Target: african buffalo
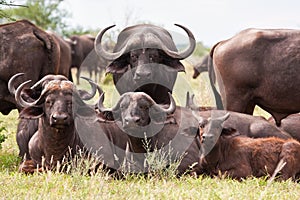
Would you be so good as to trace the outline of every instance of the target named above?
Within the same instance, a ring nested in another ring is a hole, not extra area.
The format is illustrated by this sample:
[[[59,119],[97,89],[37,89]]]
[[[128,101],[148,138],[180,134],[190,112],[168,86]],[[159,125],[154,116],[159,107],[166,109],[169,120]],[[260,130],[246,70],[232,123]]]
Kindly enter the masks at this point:
[[[151,96],[156,103],[170,103],[169,100],[168,92],[172,93],[173,87],[177,77],[177,72],[184,71],[184,67],[180,61],[181,60],[186,58],[193,53],[195,46],[195,40],[192,32],[183,26],[176,24],[186,32],[189,38],[190,45],[179,53],[171,35],[168,31],[158,26],[147,24],[139,24],[141,25],[130,26],[121,31],[119,35],[115,46],[113,52],[106,51],[102,46],[102,39],[105,32],[115,26],[110,26],[102,30],[97,36],[95,42],[95,49],[99,57],[111,62],[106,68],[106,73],[112,73],[114,83],[119,93],[123,94],[126,92],[144,92]]]
[[[74,121],[76,117],[95,115],[94,107],[91,107],[84,103],[79,91],[75,87],[72,82],[62,78],[48,75],[42,80],[31,88],[25,90],[24,87],[29,81],[22,83],[17,89],[15,93],[16,100],[18,104],[25,108],[20,113],[20,118],[31,119],[29,120],[38,119],[38,130],[31,136],[29,136],[30,132],[18,133],[17,139],[19,136],[18,145],[22,144],[20,151],[22,150],[26,151],[26,145],[28,145],[28,153],[29,155],[20,167],[22,171],[28,172],[32,172],[39,166],[44,166],[51,169],[51,168],[55,167],[57,162],[61,162],[67,152],[72,154],[73,156],[78,149],[82,149],[83,145],[75,128]],[[28,101],[21,93],[33,94],[37,92],[33,89],[42,87],[41,92],[36,100],[31,99]],[[45,163],[42,162],[44,156]]]
[[[30,79],[35,82],[48,74],[59,74],[59,58],[60,54],[59,49],[59,45],[54,38],[27,20],[22,20],[11,23],[0,25],[0,45],[1,43],[0,52],[0,112],[6,115],[13,109],[17,108],[14,96],[9,93],[7,86],[9,79],[15,74],[21,72],[25,73],[24,77],[16,82],[16,86],[23,81]]]
[[[38,129],[38,124],[39,119],[20,118],[18,124],[16,138],[19,149],[19,156],[25,159],[30,159],[30,156],[28,148],[28,144],[31,138]],[[29,102],[33,102],[37,100],[44,89],[44,88],[49,82],[53,80],[61,81],[65,81],[69,80],[64,76],[60,75],[47,75],[33,85],[30,89],[24,89],[21,94],[23,99]],[[96,93],[97,84],[95,84],[89,79],[82,77],[87,80],[90,84],[92,88],[92,92],[91,94],[83,90],[78,90],[80,97],[84,100],[90,100]],[[15,95],[16,91],[13,86],[16,79],[25,74],[20,73],[13,76],[9,81],[8,87],[12,94]],[[18,105],[21,107],[23,105]]]
[[[168,156],[168,162],[173,161],[179,160],[178,173],[180,175],[188,171],[200,174],[198,162],[200,158],[200,141],[196,137],[199,133],[198,122],[190,110],[182,107],[177,107],[170,93],[170,105],[166,106],[157,104],[150,96],[142,92],[128,92],[121,95],[120,99],[111,110],[103,107],[103,94],[100,98],[98,107],[103,119],[107,121],[114,121],[129,137],[131,146],[132,154],[127,153],[133,156],[133,160],[143,166],[145,162],[145,153],[148,151],[152,152],[156,150],[160,150],[162,154]],[[147,140],[149,146],[145,146]]]
[[[288,133],[295,139],[299,141],[300,141],[300,113],[294,113],[296,114],[292,114],[283,119],[282,118],[281,124],[278,128]],[[274,124],[275,124],[274,118],[272,117],[268,119],[268,121]]]
[[[264,118],[260,116],[254,116],[246,114],[230,111],[212,109],[208,110],[203,110],[203,107],[196,106],[193,101],[193,98],[190,98],[188,93],[187,95],[187,103],[186,107],[194,111],[194,116],[202,120],[206,120],[216,115],[218,116],[223,115],[230,112],[230,117],[224,122],[223,127],[230,129],[231,128],[237,130],[239,134],[249,137],[255,138],[268,137],[276,137],[286,139],[293,137],[288,133],[271,124]]]
[[[55,33],[51,32],[47,32],[58,42],[60,51],[60,57],[59,55],[60,64],[58,74],[61,74],[67,77],[71,81],[73,81],[71,71],[71,64],[72,60],[71,55],[71,48],[69,44],[60,36]]]
[[[211,59],[209,54],[207,55],[205,55],[200,63],[199,63],[193,67],[194,72],[193,77],[193,79],[195,79],[203,72],[207,72],[208,70],[209,60]],[[211,64],[211,61],[210,62]]]
[[[300,61],[300,30],[278,29],[247,29],[242,31],[230,39],[219,42],[213,47],[210,53],[213,60],[213,64],[219,86],[223,104],[225,109],[243,113],[252,114],[256,104],[271,114],[274,118],[277,125],[280,125],[281,120],[290,114],[300,112],[300,67],[299,69]]]
[[[86,105],[81,99],[76,91],[74,91],[74,87],[72,83],[67,81],[51,80],[45,87],[40,97],[35,102],[27,103],[20,96],[20,91],[25,84],[20,85],[16,93],[16,97],[20,103],[25,107],[20,114],[20,118],[40,118],[37,132],[33,135],[28,144],[30,157],[37,165],[42,166],[42,164],[49,168],[55,166],[57,161],[62,161],[63,157],[69,152],[69,147],[72,155],[74,155],[78,148],[82,148],[83,145],[74,127],[74,114],[79,115],[93,114],[94,110]],[[45,163],[42,163],[42,157],[45,157]],[[71,104],[75,103],[75,105]]]
[[[72,54],[72,59],[71,68],[77,68],[76,76],[77,80],[77,84],[79,84],[79,80],[81,69],[86,66],[88,70],[90,75],[90,79],[92,77],[92,73],[94,70],[95,76],[95,82],[97,82],[97,75],[100,68],[101,70],[101,64],[102,60],[99,60],[97,56],[93,50],[94,50],[94,42],[95,38],[89,35],[74,35],[69,38],[65,41],[70,45]]]
[[[201,167],[205,173],[216,176],[222,174],[235,178],[239,180],[252,176],[259,177],[273,174],[277,166],[282,163],[279,180],[285,180],[291,178],[295,181],[300,172],[300,143],[293,139],[286,140],[274,137],[266,138],[255,138],[257,139],[241,136],[236,136],[236,130],[229,130],[223,127],[222,124],[228,118],[230,114],[228,114],[213,118],[207,124],[203,124],[204,128],[201,134],[202,155],[200,161]]]

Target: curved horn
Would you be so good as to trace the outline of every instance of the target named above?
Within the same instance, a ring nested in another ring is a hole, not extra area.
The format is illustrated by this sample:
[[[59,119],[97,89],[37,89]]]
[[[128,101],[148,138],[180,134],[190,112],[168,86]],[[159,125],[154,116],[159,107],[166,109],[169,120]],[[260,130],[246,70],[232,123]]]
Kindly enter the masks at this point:
[[[112,25],[104,29],[100,32],[98,34],[96,37],[94,44],[94,48],[97,54],[101,57],[102,57],[107,60],[112,61],[118,58],[125,52],[126,48],[124,47],[121,51],[113,53],[114,52],[107,52],[102,46],[101,41],[102,43],[102,38],[105,32],[115,26],[116,25]]]
[[[99,88],[101,91],[101,89],[95,82],[90,79],[86,77],[79,77],[88,81],[92,89],[91,93],[89,93],[83,90],[79,90],[80,98],[83,100],[88,101],[86,100],[91,100],[96,94],[97,88],[99,92]]]
[[[18,104],[23,107],[37,106],[36,105],[36,103],[41,99],[39,98],[35,101],[31,103],[27,102],[22,98],[21,93],[23,89],[25,86],[26,85],[30,82],[31,82],[31,80],[27,80],[29,81],[24,82],[21,84],[19,86],[16,90],[15,95],[15,99],[17,103]]]
[[[8,86],[8,88],[9,92],[13,95],[15,95],[16,91],[15,87],[14,86],[15,81],[17,77],[22,76],[25,74],[23,73],[18,73],[14,75],[9,79]]]
[[[107,112],[107,111],[111,112],[112,110],[113,109],[105,108],[103,104],[105,92],[104,92],[100,95],[97,105],[100,112]]]
[[[218,120],[222,122],[226,121],[229,117],[230,115],[229,111],[228,113],[227,113],[223,116],[216,118],[213,120]]]
[[[68,80],[65,76],[61,75],[55,75],[49,74],[51,75],[47,75],[45,76],[40,80],[34,84],[31,88],[31,89],[36,90],[41,90],[44,85],[46,85],[43,83],[47,83],[52,80]]]
[[[167,114],[168,115],[173,114],[175,112],[176,108],[176,104],[174,98],[173,98],[171,93],[169,91],[168,93],[170,100],[170,104],[168,108],[162,108],[161,106],[161,110]]]
[[[191,31],[187,28],[181,25],[177,24],[174,25],[177,26],[183,29],[187,34],[189,38],[189,46],[187,48],[180,52],[172,51],[169,49],[164,45],[162,47],[166,54],[173,58],[178,59],[184,59],[191,55],[193,52],[196,46],[196,42],[194,36]]]

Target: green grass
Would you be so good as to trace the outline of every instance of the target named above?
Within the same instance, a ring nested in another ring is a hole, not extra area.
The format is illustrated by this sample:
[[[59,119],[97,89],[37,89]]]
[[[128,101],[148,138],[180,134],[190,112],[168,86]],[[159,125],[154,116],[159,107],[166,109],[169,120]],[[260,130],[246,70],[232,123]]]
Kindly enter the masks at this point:
[[[201,176],[197,179],[186,175],[181,178],[175,178],[174,174],[165,172],[158,176],[154,173],[147,177],[140,175],[127,175],[121,180],[116,180],[102,171],[94,175],[89,176],[82,175],[82,171],[87,170],[84,167],[73,170],[68,174],[52,172],[40,173],[29,175],[25,175],[17,172],[20,160],[18,157],[18,149],[15,138],[18,119],[18,114],[16,110],[6,116],[0,115],[1,126],[4,126],[7,130],[2,132],[7,138],[3,144],[0,153],[0,189],[1,199],[268,199],[272,200],[279,199],[299,199],[300,195],[300,185],[289,180],[282,182],[268,182],[266,178],[249,178],[241,182],[227,178],[213,178]],[[213,105],[209,87],[204,74],[195,80],[188,80],[189,86],[184,85],[185,80],[181,80],[182,84],[178,82],[175,88],[174,96],[181,105],[185,105],[185,89],[190,87],[195,94],[197,103],[201,105]],[[118,95],[111,92],[115,89],[111,84],[102,86],[106,94],[106,105],[110,107],[113,103],[111,99],[117,100]],[[191,69],[188,68],[187,72],[180,75],[181,78],[191,77]],[[82,83],[79,87],[86,89],[90,87],[82,81]],[[262,115],[266,116],[263,112]]]

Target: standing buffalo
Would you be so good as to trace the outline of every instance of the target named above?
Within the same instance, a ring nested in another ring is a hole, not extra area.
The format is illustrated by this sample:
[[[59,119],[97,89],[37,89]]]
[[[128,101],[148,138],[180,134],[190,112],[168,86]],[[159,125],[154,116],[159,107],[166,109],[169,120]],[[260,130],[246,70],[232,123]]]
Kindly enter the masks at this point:
[[[77,80],[77,84],[79,84],[79,80],[81,69],[86,66],[90,74],[90,78],[92,77],[92,73],[94,70],[95,74],[95,82],[97,82],[97,77],[98,69],[99,65],[101,65],[99,60],[94,51],[94,42],[95,38],[89,35],[74,35],[69,38],[69,40],[66,40],[69,44],[71,48],[72,54],[72,59],[71,68],[77,68],[76,76]]]
[[[274,118],[277,125],[280,125],[281,120],[290,114],[299,112],[300,110],[300,53],[300,30],[277,29],[248,29],[239,33],[235,36],[227,40],[217,43],[210,52],[213,59],[213,64],[217,77],[223,102],[225,109],[250,114],[252,113],[256,104],[271,114]]]
[[[113,73],[113,80],[119,93],[121,94],[134,91],[140,92],[144,92],[151,96],[156,103],[170,103],[169,100],[168,92],[172,92],[174,84],[176,80],[178,71],[184,71],[184,67],[180,61],[181,60],[186,58],[193,53],[195,46],[195,40],[193,35],[190,30],[180,25],[176,25],[183,29],[188,35],[190,44],[187,48],[180,52],[177,49],[170,33],[166,30],[158,26],[147,24],[141,24],[125,28],[119,35],[115,46],[113,52],[107,52],[102,46],[102,39],[105,32],[115,26],[109,26],[101,31],[96,38],[95,43],[95,50],[98,55],[106,60],[111,62],[106,68],[106,73]]]
[[[22,72],[26,74],[16,83],[16,85],[25,80],[30,79],[35,82],[48,74],[58,74],[60,71],[59,66],[60,68],[60,56],[59,45],[53,37],[26,20],[22,20],[12,23],[0,25],[0,102],[0,112],[3,114],[8,114],[13,109],[17,108],[14,96],[9,93],[7,86],[9,80],[14,74]]]
[[[58,74],[61,74],[67,77],[68,77],[69,80],[72,81],[71,66],[72,59],[71,56],[71,48],[70,46],[63,38],[56,34],[52,32],[49,32],[50,35],[57,41],[59,45],[60,53],[59,59],[60,63]]]
[[[200,63],[199,63],[195,66],[193,68],[194,72],[193,77],[193,79],[195,79],[203,72],[207,72],[208,70],[208,66],[210,62],[211,64],[211,59],[209,54],[207,55],[205,55]]]

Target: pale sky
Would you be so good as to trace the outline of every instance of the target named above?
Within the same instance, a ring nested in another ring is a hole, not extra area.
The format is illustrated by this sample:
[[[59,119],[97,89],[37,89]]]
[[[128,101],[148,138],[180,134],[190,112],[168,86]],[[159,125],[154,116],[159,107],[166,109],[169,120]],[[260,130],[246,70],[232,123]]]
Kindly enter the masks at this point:
[[[88,28],[100,29],[116,23],[117,29],[123,29],[126,24],[126,17],[130,16],[129,25],[135,24],[139,22],[149,22],[162,26],[168,30],[184,34],[182,30],[175,26],[174,23],[182,24],[190,29],[194,34],[197,41],[202,41],[205,45],[210,46],[221,40],[227,39],[242,30],[248,28],[283,28],[300,29],[300,0],[287,0],[283,1],[271,0],[252,0],[248,1],[236,0],[153,0],[146,1],[142,0],[65,0],[63,3],[72,14],[71,24],[78,25]]]

